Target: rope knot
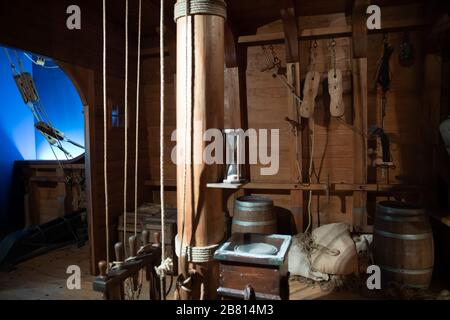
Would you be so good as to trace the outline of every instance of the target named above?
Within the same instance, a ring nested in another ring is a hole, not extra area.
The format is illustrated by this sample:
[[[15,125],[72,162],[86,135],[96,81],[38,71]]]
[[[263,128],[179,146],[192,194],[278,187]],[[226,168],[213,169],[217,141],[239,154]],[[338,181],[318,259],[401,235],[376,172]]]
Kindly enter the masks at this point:
[[[164,278],[169,272],[172,272],[173,268],[173,260],[170,258],[168,258],[163,261],[162,261],[160,266],[159,267],[155,267],[155,270],[157,274],[160,278]]]

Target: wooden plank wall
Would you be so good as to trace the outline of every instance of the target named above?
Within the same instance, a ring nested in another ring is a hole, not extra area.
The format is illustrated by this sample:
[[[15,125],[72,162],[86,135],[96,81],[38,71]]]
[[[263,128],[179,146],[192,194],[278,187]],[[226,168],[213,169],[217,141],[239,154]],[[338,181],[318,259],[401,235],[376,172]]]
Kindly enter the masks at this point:
[[[147,181],[148,186],[150,187],[152,192],[150,200],[158,202],[160,197],[159,194],[160,169],[160,64],[159,57],[144,57],[143,64],[143,108],[146,113],[146,127],[148,136],[147,141],[149,175]],[[176,183],[176,166],[173,162],[171,157],[173,149],[175,148],[176,142],[171,140],[173,132],[176,130],[176,96],[175,77],[176,71],[175,52],[171,51],[166,60],[165,93],[166,98],[165,113],[165,145],[164,150],[165,176],[166,184],[172,187],[167,191],[166,198],[167,205],[171,207],[176,207],[176,192],[173,187]]]
[[[412,31],[411,36],[416,52],[416,63],[410,68],[400,67],[398,60],[399,45],[404,33],[397,32],[389,35],[390,42],[396,49],[391,63],[393,76],[392,91],[389,95],[389,102],[386,120],[386,131],[392,139],[392,151],[396,168],[389,170],[389,183],[419,184],[423,181],[420,168],[426,165],[426,155],[422,152],[424,141],[421,137],[421,116],[423,100],[422,94],[424,59],[423,52],[424,46],[422,41],[423,35],[421,31]],[[322,87],[316,102],[315,121],[315,133],[314,172],[313,183],[353,183],[354,138],[360,128],[351,128],[353,122],[352,89],[352,54],[350,38],[338,38],[336,48],[337,67],[344,72],[344,96],[346,112],[343,122],[329,118],[329,96],[327,92],[326,74],[332,67],[330,39],[318,39],[316,70],[322,73]],[[276,176],[264,176],[260,174],[261,165],[251,166],[252,181],[263,183],[292,183],[291,164],[295,150],[290,144],[292,132],[290,126],[284,119],[288,114],[288,93],[283,84],[268,73],[260,72],[267,64],[261,47],[255,46],[248,49],[247,87],[249,118],[249,127],[256,129],[280,129],[280,170]],[[159,180],[159,111],[159,77],[156,71],[158,64],[158,58],[150,58],[145,61],[145,70],[153,70],[146,78],[145,87],[147,115],[149,126],[149,151],[151,180]],[[328,197],[323,193],[315,192],[312,203],[313,225],[337,222],[353,223],[352,211],[353,203],[353,194],[344,192],[332,194]],[[369,126],[380,125],[380,92],[374,88],[374,80],[377,64],[382,53],[382,35],[368,35],[368,61],[369,113],[368,118]],[[302,28],[315,28],[347,25],[347,18],[343,13],[324,16],[306,17],[300,18]],[[171,98],[176,95],[171,71],[167,80],[168,105],[166,139],[170,139],[170,134],[175,127],[175,100]],[[264,191],[274,199],[276,205],[289,210],[293,207],[290,193],[278,190]],[[301,78],[303,82],[308,69],[311,41],[302,41],[300,45],[301,59]],[[169,157],[173,144],[168,144],[167,152],[165,156],[168,183],[173,185],[175,177],[175,167],[171,162]],[[282,32],[281,20],[258,29],[258,33]],[[384,178],[378,169],[378,174],[368,183],[387,183],[387,173]],[[285,55],[284,45],[275,45],[274,49],[278,57],[284,61]],[[233,86],[229,82],[233,75],[226,71],[226,88]],[[175,205],[176,198],[174,194],[168,197],[171,204]]]
[[[280,172],[273,177],[259,175],[260,166],[252,166],[252,176],[254,181],[261,182],[269,182],[290,183],[292,179],[291,174],[291,159],[295,158],[295,149],[289,144],[292,133],[290,125],[284,120],[288,113],[287,107],[288,93],[286,87],[277,79],[272,78],[270,73],[260,73],[267,64],[262,49],[258,47],[250,47],[249,52],[249,65],[247,75],[249,119],[250,128],[274,128],[280,130]],[[322,83],[316,103],[315,116],[314,163],[315,173],[311,182],[332,183],[353,183],[352,159],[353,155],[353,131],[338,121],[329,118],[329,97],[326,79],[326,75],[332,67],[331,39],[319,39],[317,43],[317,51],[316,70],[322,74]],[[351,224],[351,210],[352,206],[351,197],[344,194],[336,195],[331,195],[329,199],[322,193],[314,193],[312,204],[313,220],[313,225],[339,221]],[[345,118],[350,125],[352,121],[351,54],[350,40],[346,38],[336,39],[336,65],[344,73],[344,98],[347,109]],[[345,14],[314,18],[302,17],[301,21],[305,24],[305,28],[310,24],[320,28],[332,19],[335,25],[346,25]],[[303,82],[309,68],[311,41],[301,41],[300,46],[301,78]],[[269,195],[275,200],[275,204],[292,211],[291,194],[282,195]],[[260,29],[259,33],[280,32],[282,28],[281,22],[276,22]],[[274,49],[278,57],[284,60],[285,53],[284,45],[275,45]]]

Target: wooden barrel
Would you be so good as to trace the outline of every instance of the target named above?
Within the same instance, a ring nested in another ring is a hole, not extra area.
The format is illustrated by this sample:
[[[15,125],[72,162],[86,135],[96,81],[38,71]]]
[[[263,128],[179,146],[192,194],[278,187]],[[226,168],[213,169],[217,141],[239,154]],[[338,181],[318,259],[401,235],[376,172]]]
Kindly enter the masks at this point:
[[[232,227],[232,233],[275,234],[277,233],[277,222],[276,215],[273,209],[274,204],[272,200],[268,198],[259,196],[246,196],[237,199],[236,201]]]
[[[374,256],[375,264],[381,268],[382,276],[382,282],[385,288],[392,283],[395,283],[414,288],[428,288],[431,280],[433,270],[434,258],[434,253],[433,236],[429,220],[424,209],[415,205],[401,202],[386,201],[378,204],[376,213],[374,233]]]

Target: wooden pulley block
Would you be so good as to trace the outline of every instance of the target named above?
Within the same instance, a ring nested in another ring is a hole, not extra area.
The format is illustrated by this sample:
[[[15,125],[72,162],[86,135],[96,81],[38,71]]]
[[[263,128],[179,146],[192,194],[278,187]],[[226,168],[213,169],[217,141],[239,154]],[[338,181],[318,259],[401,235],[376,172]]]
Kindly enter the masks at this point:
[[[124,254],[124,247],[122,242],[118,242],[115,246],[115,250],[116,262],[121,263],[123,263],[125,259]]]
[[[319,72],[315,71],[311,71],[307,73],[305,82],[304,91],[304,96],[303,101],[300,107],[300,113],[301,117],[305,118],[309,118],[313,115],[315,106],[315,100],[317,96],[320,84],[321,77]]]
[[[330,100],[330,112],[331,116],[339,118],[343,116],[345,112],[345,106],[343,98],[343,78],[341,70],[337,69],[329,70],[328,77],[329,88]]]

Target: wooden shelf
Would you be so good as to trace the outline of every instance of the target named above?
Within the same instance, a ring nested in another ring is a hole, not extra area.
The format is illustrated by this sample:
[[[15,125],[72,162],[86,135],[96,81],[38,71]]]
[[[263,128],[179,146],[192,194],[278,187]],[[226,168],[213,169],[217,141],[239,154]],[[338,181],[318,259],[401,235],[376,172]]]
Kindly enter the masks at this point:
[[[221,189],[233,189],[237,190],[241,189],[252,190],[303,190],[310,191],[308,190],[319,191],[326,191],[326,184],[321,184],[303,185],[299,184],[277,183],[269,183],[249,182],[251,183],[239,184],[217,183],[213,183],[207,184],[208,188]]]
[[[274,183],[252,182],[241,184],[219,183],[208,183],[206,187],[213,189],[219,189],[238,190],[242,189],[249,190],[293,190],[333,192],[355,192],[355,191],[396,193],[411,192],[420,192],[426,189],[426,186],[416,185],[390,184],[392,185],[384,184],[349,184],[339,183],[327,185],[328,184],[312,184],[308,185],[287,183]],[[145,185],[149,187],[160,187],[160,180],[147,180]],[[165,187],[170,188],[177,188],[176,180],[167,180],[165,183]]]
[[[419,192],[424,190],[426,186],[412,185],[403,185],[395,184],[391,185],[377,184],[367,184],[363,185],[353,184],[332,184],[328,186],[327,184],[313,184],[307,185],[283,183],[267,183],[252,182],[240,185],[238,184],[214,183],[208,184],[208,188],[223,189],[229,189],[264,190],[293,190],[316,191],[320,191],[327,192],[325,191],[348,192],[360,191],[373,192]]]
[[[241,188],[245,185],[241,184],[237,184],[223,183],[208,183],[207,186],[208,188],[213,189],[227,189],[236,190],[243,189]]]

